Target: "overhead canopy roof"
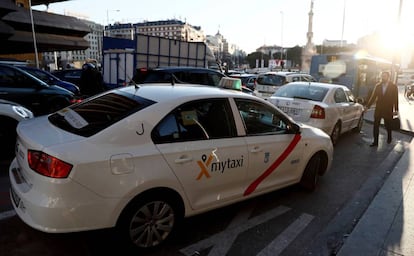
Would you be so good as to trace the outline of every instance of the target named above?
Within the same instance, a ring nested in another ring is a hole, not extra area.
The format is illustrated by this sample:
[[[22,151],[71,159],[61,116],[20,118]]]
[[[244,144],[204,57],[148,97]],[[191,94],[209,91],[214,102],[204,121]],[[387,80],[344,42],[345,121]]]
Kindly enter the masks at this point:
[[[33,10],[33,16],[37,45],[40,52],[78,50],[83,50],[88,48],[89,44],[84,38],[90,31],[88,25],[79,19],[72,17]],[[23,53],[33,53],[33,36],[30,15],[30,11],[22,7],[18,7],[9,2],[1,0],[0,5],[0,54]],[[63,0],[32,0],[32,5],[37,4],[44,4],[65,1]]]
[[[31,2],[33,6],[38,5],[47,4],[45,5],[52,3],[61,2],[65,2],[68,0],[31,0]]]

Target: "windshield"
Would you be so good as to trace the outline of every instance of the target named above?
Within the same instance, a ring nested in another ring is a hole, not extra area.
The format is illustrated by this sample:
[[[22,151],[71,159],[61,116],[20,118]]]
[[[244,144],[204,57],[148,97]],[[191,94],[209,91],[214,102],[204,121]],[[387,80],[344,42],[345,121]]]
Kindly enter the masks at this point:
[[[117,122],[138,111],[155,103],[155,102],[123,92],[112,92],[82,102],[78,104],[72,105],[57,112],[49,116],[49,121],[56,126],[66,131],[87,137],[93,135]]]
[[[273,96],[289,98],[296,98],[312,100],[322,102],[325,97],[328,91],[328,88],[321,87],[317,86],[308,85],[294,84],[290,84],[283,86],[278,90],[275,92]]]

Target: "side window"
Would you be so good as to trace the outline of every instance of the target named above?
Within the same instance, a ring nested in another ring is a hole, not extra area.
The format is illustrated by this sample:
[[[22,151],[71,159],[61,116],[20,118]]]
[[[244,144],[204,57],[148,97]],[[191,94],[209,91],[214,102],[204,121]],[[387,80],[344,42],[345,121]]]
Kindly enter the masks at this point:
[[[343,89],[336,89],[334,96],[334,99],[336,103],[348,102],[345,92],[344,93]]]
[[[23,73],[17,71],[11,68],[5,67],[1,67],[0,74],[0,87],[5,87],[24,88],[36,87],[35,81]]]
[[[180,106],[168,114],[155,128],[152,133],[152,138],[155,144],[189,141],[203,140],[221,138],[229,138],[237,135],[233,117],[230,106],[227,99],[208,99],[210,100],[205,100],[190,102]]]
[[[301,77],[299,76],[293,76],[292,78],[292,82],[301,81]]]
[[[244,123],[247,135],[260,135],[279,134],[283,134],[287,132],[288,128],[288,124],[283,115],[273,108],[259,102],[249,100],[237,99],[236,100],[237,107]]]
[[[208,85],[208,77],[206,73],[198,72],[193,72],[189,71],[186,75],[186,79],[188,79],[184,81],[187,82],[191,84],[195,84]]]
[[[6,67],[0,67],[0,87],[13,87],[14,84],[13,73],[11,72],[12,70]]]

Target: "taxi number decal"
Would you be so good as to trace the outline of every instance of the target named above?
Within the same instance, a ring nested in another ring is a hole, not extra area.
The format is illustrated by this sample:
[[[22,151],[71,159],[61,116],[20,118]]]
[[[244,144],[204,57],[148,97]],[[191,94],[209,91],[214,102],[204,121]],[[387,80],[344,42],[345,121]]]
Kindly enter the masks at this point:
[[[261,175],[248,186],[244,193],[244,196],[247,196],[254,192],[254,191],[263,180],[268,177],[271,173],[275,171],[278,166],[284,161],[293,150],[296,146],[299,141],[300,141],[301,137],[299,134],[296,134],[293,139],[288,146],[270,167]]]

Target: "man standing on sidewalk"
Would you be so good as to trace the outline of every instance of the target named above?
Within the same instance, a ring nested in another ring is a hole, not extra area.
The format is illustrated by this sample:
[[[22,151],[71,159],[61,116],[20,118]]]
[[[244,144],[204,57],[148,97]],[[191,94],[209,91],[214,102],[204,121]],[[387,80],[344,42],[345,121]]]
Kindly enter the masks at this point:
[[[374,147],[378,146],[379,130],[380,122],[383,117],[385,125],[387,132],[387,143],[390,144],[392,140],[392,133],[391,124],[393,116],[394,115],[398,114],[398,89],[396,85],[390,81],[390,72],[385,71],[381,73],[381,81],[376,85],[368,102],[366,105],[366,109],[369,109],[374,102],[376,106],[374,114],[374,121],[373,130],[374,142],[369,146]]]

